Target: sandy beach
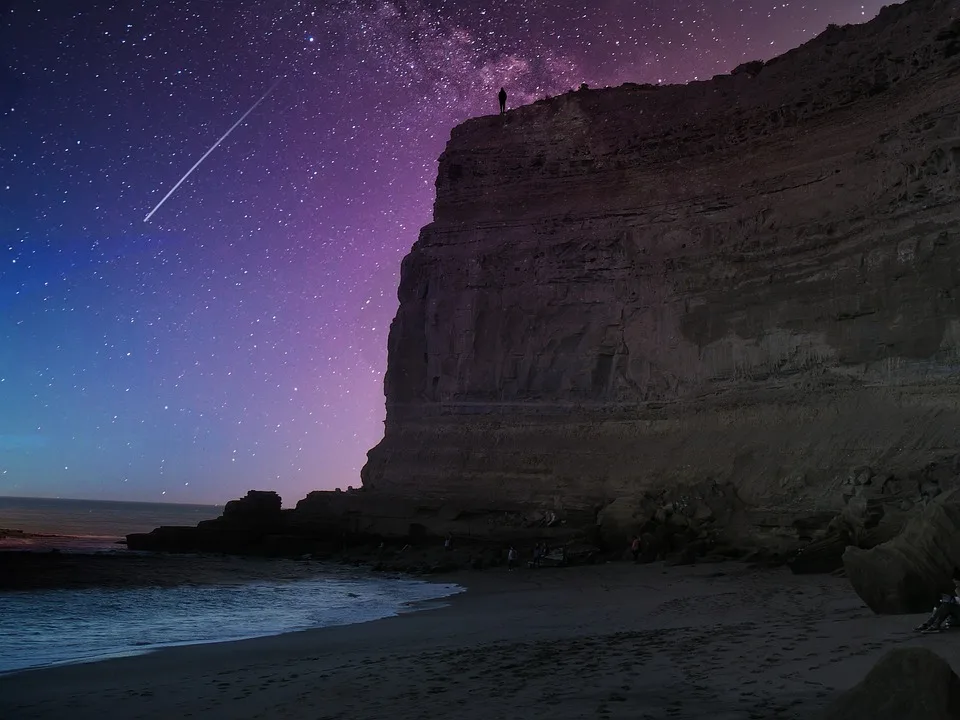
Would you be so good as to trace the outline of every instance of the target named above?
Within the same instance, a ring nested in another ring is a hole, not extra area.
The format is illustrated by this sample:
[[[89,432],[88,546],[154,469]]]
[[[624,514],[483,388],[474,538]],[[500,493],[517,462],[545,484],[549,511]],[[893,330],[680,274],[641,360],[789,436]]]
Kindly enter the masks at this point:
[[[368,623],[243,641],[167,649],[146,655],[0,676],[0,717],[14,719],[173,718],[466,718],[814,718],[836,692],[854,685],[886,650],[907,644],[925,645],[960,665],[960,646],[954,633],[920,637],[911,632],[919,616],[873,616],[841,577],[791,575],[787,570],[761,570],[734,563],[686,568],[614,563],[593,567],[464,573],[449,578],[470,588],[443,607]]]

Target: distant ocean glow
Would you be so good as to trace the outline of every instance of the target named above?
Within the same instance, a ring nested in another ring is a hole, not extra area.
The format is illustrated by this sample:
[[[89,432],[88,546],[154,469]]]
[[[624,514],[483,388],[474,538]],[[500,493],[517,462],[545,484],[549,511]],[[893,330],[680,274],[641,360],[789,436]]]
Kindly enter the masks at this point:
[[[0,530],[18,530],[26,533],[55,537],[20,537],[16,535],[0,538],[0,549],[39,550],[55,549],[72,551],[117,550],[117,541],[130,533],[147,532],[162,525],[179,525],[194,526],[200,521],[218,517],[222,511],[222,506],[110,501],[70,500],[39,498],[18,498],[0,497]]]

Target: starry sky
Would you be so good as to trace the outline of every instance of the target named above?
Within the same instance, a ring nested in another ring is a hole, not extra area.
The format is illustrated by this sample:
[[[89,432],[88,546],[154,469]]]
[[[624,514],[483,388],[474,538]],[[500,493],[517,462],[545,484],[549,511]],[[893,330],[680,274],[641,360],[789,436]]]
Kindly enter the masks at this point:
[[[278,490],[289,507],[310,490],[357,486],[366,451],[382,438],[387,331],[394,314],[400,262],[430,218],[437,161],[453,125],[469,117],[497,112],[496,90],[505,85],[510,107],[589,83],[592,88],[629,82],[681,82],[727,72],[743,61],[772,57],[813,37],[831,23],[863,22],[877,15],[883,0],[592,0],[317,0],[148,0],[68,2],[0,0],[0,495],[220,503],[254,488]],[[262,101],[145,222],[177,181],[262,97]]]

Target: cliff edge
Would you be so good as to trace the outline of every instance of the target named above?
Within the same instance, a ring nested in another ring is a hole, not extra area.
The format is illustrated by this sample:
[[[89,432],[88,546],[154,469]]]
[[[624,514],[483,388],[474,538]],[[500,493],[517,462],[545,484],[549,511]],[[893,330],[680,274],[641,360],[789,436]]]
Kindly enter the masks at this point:
[[[742,537],[809,541],[818,531],[803,529],[847,511],[856,488],[872,485],[880,495],[890,478],[914,478],[920,469],[960,451],[960,4],[945,0],[912,0],[885,9],[866,25],[832,27],[808,43],[766,63],[748,63],[730,74],[681,86],[626,85],[615,89],[581,90],[457,126],[439,163],[434,217],[402,263],[398,313],[390,328],[384,440],[371,450],[363,474],[364,493],[461,508],[547,510],[575,522],[601,521],[614,536],[641,527],[656,497],[694,518],[725,506],[729,527]],[[901,511],[920,501],[923,488],[895,493]]]

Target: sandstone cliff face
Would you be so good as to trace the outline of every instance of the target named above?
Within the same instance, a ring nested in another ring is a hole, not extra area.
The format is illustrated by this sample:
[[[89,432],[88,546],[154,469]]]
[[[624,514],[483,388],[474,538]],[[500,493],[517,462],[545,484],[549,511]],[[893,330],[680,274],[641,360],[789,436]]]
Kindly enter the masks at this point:
[[[960,438],[960,5],[954,0],[914,0],[885,10],[867,25],[830,29],[811,42],[764,65],[684,86],[636,86],[573,92],[495,117],[476,118],[455,129],[440,161],[434,217],[402,264],[399,310],[390,330],[385,438],[370,454],[362,476],[366,490],[469,506],[547,508],[587,518],[606,506],[627,525],[644,493],[737,494],[745,530],[789,524],[798,515],[841,509],[843,482],[855,465],[902,473],[959,450]]]

